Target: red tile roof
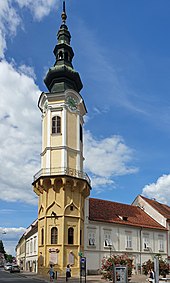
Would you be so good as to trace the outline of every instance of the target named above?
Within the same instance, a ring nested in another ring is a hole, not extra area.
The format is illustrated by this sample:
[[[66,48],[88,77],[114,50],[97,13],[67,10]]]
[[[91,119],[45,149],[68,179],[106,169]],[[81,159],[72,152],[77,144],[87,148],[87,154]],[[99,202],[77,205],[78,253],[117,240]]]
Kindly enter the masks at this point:
[[[141,195],[140,196],[147,202],[161,214],[169,220],[170,220],[170,207],[167,205],[160,203],[154,199],[150,199],[145,197]]]
[[[103,222],[120,224],[146,228],[157,229],[166,230],[165,228],[154,220],[148,215],[140,208],[139,207],[125,204],[114,202],[98,199],[93,198],[89,198],[89,220],[94,221],[98,221]]]

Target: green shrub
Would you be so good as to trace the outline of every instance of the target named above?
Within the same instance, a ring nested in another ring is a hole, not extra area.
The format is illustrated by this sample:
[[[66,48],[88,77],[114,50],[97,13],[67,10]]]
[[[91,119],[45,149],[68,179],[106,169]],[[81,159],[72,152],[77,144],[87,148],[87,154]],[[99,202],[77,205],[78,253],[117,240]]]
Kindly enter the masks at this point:
[[[161,276],[166,277],[167,274],[169,274],[169,264],[164,260],[163,260],[161,256],[158,256],[159,260],[159,275],[163,275]],[[142,265],[142,269],[144,274],[147,275],[150,269],[153,269],[154,271],[154,262],[149,259],[149,260]]]
[[[121,266],[119,265],[127,266],[128,268],[128,277],[131,277],[132,273],[132,266],[133,268],[132,262],[133,260],[126,254],[122,254],[124,255],[111,255],[111,257],[104,257],[102,260],[101,272],[104,278],[107,279],[111,280],[113,277],[113,263],[116,266]]]

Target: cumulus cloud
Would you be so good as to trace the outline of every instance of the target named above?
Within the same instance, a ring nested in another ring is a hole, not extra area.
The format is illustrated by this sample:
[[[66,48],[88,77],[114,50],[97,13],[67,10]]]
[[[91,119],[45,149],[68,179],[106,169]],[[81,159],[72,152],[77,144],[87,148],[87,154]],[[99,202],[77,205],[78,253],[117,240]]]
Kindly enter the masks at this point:
[[[20,23],[20,18],[17,13],[15,9],[10,5],[11,0],[1,0],[0,3],[0,58],[4,58],[4,53],[6,49],[6,38],[7,34],[10,35],[14,35],[18,26]]]
[[[170,174],[168,175],[164,175],[158,178],[156,182],[145,186],[143,189],[142,194],[147,197],[150,198],[154,198],[158,201],[166,204],[170,203]]]
[[[90,175],[92,179],[92,186],[95,187],[108,185],[112,184],[114,187],[114,182],[112,178],[116,176],[120,176],[123,175],[136,173],[139,170],[135,167],[132,167],[128,165],[130,161],[132,161],[134,153],[132,149],[131,149],[125,144],[123,139],[119,136],[113,136],[99,140],[95,139],[89,131],[87,131],[84,138],[85,150],[85,169]]]
[[[24,27],[23,26],[23,24],[22,19],[20,15],[22,9],[24,8],[28,9],[31,13],[34,19],[40,21],[43,17],[47,16],[54,7],[58,8],[59,4],[59,0],[38,0],[34,1],[30,0],[1,0],[0,3],[0,58],[4,58],[4,54],[7,47],[6,42],[7,35],[8,36],[13,36],[16,34],[18,26]]]
[[[45,16],[47,16],[50,12],[53,7],[57,8],[59,3],[59,0],[38,0],[34,1],[30,0],[15,0],[17,4],[18,4],[20,8],[26,7],[27,8],[31,11],[33,15],[36,20],[40,20]]]
[[[15,246],[17,245],[18,241],[20,238],[24,233],[26,229],[24,227],[20,227],[16,228],[15,227],[7,228],[0,227],[0,238],[3,242],[4,246],[4,248],[7,254],[12,254],[14,257],[15,253]]]
[[[0,151],[0,168],[1,176],[0,174],[1,190],[0,199],[8,201],[23,201],[30,203],[36,203],[36,198],[31,187],[32,177],[39,168],[39,157],[41,145],[40,116],[37,106],[37,102],[40,92],[38,88],[35,84],[33,78],[27,76],[15,67],[4,60],[0,62],[0,98],[1,102],[0,107],[0,142],[1,146]]]

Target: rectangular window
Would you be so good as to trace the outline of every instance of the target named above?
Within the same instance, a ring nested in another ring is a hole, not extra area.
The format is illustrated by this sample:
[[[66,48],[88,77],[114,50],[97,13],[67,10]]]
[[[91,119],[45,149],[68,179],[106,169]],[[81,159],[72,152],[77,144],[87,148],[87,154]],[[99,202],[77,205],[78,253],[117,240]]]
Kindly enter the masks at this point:
[[[144,250],[149,250],[149,235],[144,235],[143,240],[143,246]]]
[[[104,247],[107,247],[112,246],[111,235],[110,233],[105,233],[104,238]]]
[[[164,251],[164,239],[163,235],[159,235],[158,238],[158,247],[159,251]]]
[[[126,249],[132,249],[132,234],[130,233],[126,233],[125,238],[126,236],[125,241],[125,245]]]
[[[30,241],[30,253],[32,253],[32,238]]]
[[[91,246],[95,246],[95,241],[96,243],[95,237],[95,233],[91,232],[88,234],[88,244]]]
[[[29,251],[29,242],[27,240],[26,245],[26,252],[28,255]]]
[[[38,238],[34,237],[34,254],[36,251],[36,247],[37,239]]]

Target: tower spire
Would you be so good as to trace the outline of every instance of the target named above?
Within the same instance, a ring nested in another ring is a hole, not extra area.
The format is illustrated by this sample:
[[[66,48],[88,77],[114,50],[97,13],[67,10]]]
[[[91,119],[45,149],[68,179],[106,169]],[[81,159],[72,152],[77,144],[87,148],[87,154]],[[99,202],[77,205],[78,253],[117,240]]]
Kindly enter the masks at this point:
[[[63,11],[61,16],[63,24],[65,24],[67,18],[65,6],[65,1],[63,1]]]
[[[66,24],[67,15],[66,12],[66,4],[65,6],[66,1],[62,1],[63,3],[63,7],[61,15],[62,23],[57,34],[57,39],[58,41],[53,51],[56,58],[53,68],[52,66],[47,73],[45,78],[44,81],[47,87],[50,92],[59,92],[64,91],[67,89],[72,89],[78,92],[82,89],[83,86],[79,75],[74,69],[72,64],[72,60],[74,56],[74,53],[72,48],[70,44],[71,39],[71,35]]]

